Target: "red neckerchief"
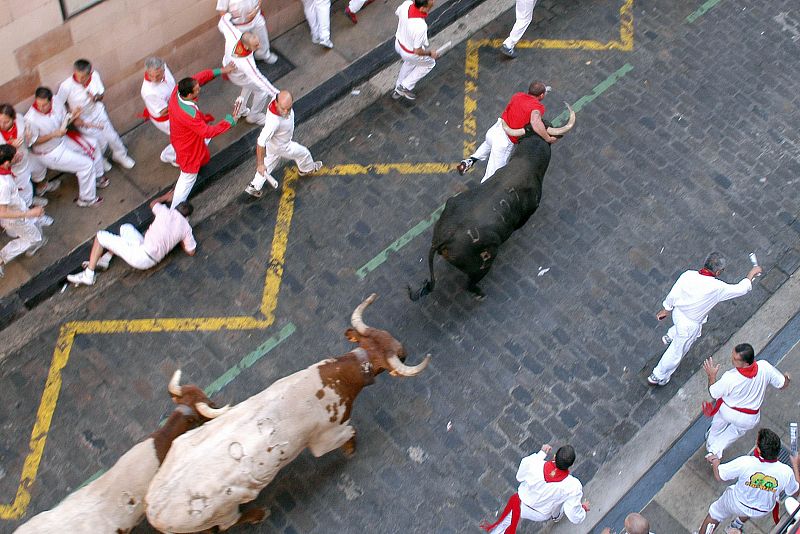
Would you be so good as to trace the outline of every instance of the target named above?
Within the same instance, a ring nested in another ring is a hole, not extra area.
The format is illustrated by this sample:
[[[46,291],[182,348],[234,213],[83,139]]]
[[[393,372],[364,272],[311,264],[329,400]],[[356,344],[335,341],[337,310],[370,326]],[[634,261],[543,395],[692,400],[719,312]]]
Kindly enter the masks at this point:
[[[562,470],[557,468],[554,461],[545,462],[543,470],[545,482],[549,483],[554,482],[559,482],[564,480],[569,474],[569,470]]]
[[[713,277],[715,278],[715,274],[711,271],[705,268],[703,268],[698,271],[700,275],[706,276]]]
[[[253,53],[253,51],[247,49],[244,45],[240,39],[237,43],[233,51],[233,55],[240,57],[246,57]]]
[[[7,143],[14,139],[16,139],[18,134],[16,122],[14,122],[11,127],[8,131],[0,130],[0,132]]]
[[[144,76],[144,80],[145,80],[149,82],[153,82],[154,80],[151,79],[146,71],[145,70]]]
[[[90,73],[89,77],[88,77],[86,82],[82,84],[78,81],[75,74],[73,73],[72,77],[74,81],[85,88],[88,87],[89,83],[91,82],[92,74]]]
[[[45,115],[49,115],[52,111],[53,109],[52,104],[50,110],[50,111],[46,113],[41,110],[38,106],[36,102],[37,101],[34,101],[32,107],[38,112]]]
[[[273,100],[269,105],[268,107],[269,111],[280,117],[282,117],[277,108],[276,101],[277,100]]]
[[[412,2],[409,7],[408,16],[409,19],[414,18],[427,18],[428,13],[422,11]]]
[[[758,447],[756,447],[753,454],[760,462],[765,463],[775,463],[778,461],[777,459],[771,460],[764,459],[761,455],[760,451]]]
[[[758,372],[758,367],[757,362],[756,362],[746,367],[736,367],[737,371],[746,378],[751,379],[755,377]]]
[[[7,168],[0,166],[0,175],[9,175],[13,177],[15,176],[9,167],[7,170]]]

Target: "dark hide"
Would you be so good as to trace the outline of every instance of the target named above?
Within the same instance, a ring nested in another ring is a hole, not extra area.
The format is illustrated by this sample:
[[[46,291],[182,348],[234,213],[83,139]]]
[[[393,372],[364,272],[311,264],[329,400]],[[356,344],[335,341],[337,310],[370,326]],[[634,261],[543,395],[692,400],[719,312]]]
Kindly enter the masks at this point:
[[[437,253],[469,277],[467,288],[479,298],[483,298],[483,294],[477,284],[489,271],[495,259],[501,244],[526,223],[539,206],[544,176],[549,164],[551,152],[550,144],[534,133],[521,139],[507,165],[499,170],[484,183],[448,199],[444,211],[434,227],[432,245],[429,254],[430,280],[414,293],[409,286],[409,296],[413,301],[433,291],[435,284],[433,261]]]

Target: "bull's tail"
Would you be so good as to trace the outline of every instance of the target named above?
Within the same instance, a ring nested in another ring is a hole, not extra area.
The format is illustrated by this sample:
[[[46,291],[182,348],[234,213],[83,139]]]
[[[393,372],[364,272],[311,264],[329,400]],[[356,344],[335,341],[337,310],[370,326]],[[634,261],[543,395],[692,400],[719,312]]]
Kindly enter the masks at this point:
[[[435,255],[439,252],[436,246],[430,246],[428,261],[430,274],[430,279],[425,281],[421,287],[417,291],[412,290],[411,285],[407,286],[408,289],[409,297],[412,301],[416,301],[425,296],[433,291],[435,286],[434,263]]]

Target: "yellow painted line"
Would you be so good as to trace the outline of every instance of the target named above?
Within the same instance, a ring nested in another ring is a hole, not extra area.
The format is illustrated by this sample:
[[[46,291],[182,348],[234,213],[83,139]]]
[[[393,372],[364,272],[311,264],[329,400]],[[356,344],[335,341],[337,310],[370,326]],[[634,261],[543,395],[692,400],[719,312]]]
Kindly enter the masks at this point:
[[[324,167],[314,175],[317,176],[348,176],[368,174],[384,175],[394,173],[403,175],[414,174],[427,174],[446,173],[455,170],[457,163],[377,163],[368,165],[354,164],[344,164],[331,167]]]
[[[278,296],[284,270],[285,256],[293,213],[295,194],[294,183],[299,177],[297,169],[293,167],[286,170],[284,174],[283,188],[278,210],[272,244],[270,259],[267,267],[260,310],[262,314],[270,324],[274,321],[274,315],[277,305]]]
[[[477,83],[479,70],[480,48],[480,41],[468,40],[466,47],[465,68],[464,105],[464,115],[462,126],[465,136],[463,147],[463,157],[468,157],[474,150],[475,144],[475,138],[477,134],[477,122],[474,114],[477,108],[477,92],[478,88]]]

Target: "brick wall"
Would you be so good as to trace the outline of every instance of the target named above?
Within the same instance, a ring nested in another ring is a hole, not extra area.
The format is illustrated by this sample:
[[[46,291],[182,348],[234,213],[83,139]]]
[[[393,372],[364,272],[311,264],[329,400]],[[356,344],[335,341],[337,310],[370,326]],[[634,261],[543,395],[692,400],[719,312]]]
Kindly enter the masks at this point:
[[[12,103],[21,113],[28,109],[36,86],[46,85],[55,91],[62,80],[71,74],[73,61],[79,58],[89,59],[101,74],[106,88],[105,102],[113,122],[119,131],[125,131],[138,124],[137,114],[143,107],[139,94],[145,57],[158,55],[164,58],[177,78],[221,64],[223,41],[216,27],[218,17],[215,10],[216,0],[106,0],[67,20],[63,21],[59,0],[0,0],[0,42],[10,43],[0,49],[0,101]],[[262,0],[271,38],[289,29],[303,20],[302,5],[298,0]]]

